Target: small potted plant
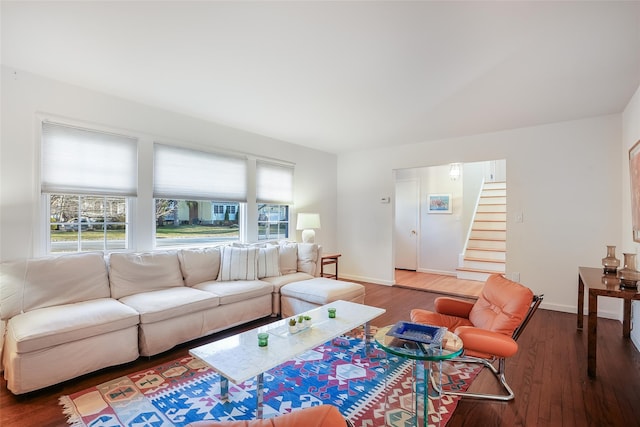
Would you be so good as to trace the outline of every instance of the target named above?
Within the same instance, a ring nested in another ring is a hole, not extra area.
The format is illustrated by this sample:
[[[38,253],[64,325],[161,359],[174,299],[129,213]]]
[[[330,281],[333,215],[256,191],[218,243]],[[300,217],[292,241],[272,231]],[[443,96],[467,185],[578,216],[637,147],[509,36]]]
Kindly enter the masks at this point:
[[[304,318],[304,323],[307,328],[311,326],[311,316],[305,315]]]
[[[292,333],[292,334],[297,332],[297,327],[296,323],[297,323],[295,318],[290,318],[289,321],[289,332]]]
[[[306,325],[304,323],[304,317],[301,315],[299,315],[297,319],[297,325],[299,330],[301,330],[305,329]]]

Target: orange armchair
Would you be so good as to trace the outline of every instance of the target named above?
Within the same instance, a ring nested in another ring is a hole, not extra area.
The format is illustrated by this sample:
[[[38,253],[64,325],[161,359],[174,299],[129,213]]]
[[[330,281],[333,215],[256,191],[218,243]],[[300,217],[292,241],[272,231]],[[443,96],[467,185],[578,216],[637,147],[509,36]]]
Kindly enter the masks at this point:
[[[299,410],[283,415],[266,419],[253,420],[247,421],[201,421],[190,423],[185,427],[299,427],[303,426],[308,427],[346,427],[351,426],[351,423],[343,417],[335,406],[329,405],[320,405]]]
[[[464,343],[464,355],[458,359],[466,362],[479,363],[491,370],[506,391],[505,395],[486,394],[462,392],[444,392],[442,393],[478,398],[483,398],[508,401],[516,397],[506,380],[504,371],[506,358],[515,354],[518,349],[517,339],[543,299],[543,295],[534,296],[530,289],[516,282],[509,280],[498,274],[493,274],[487,279],[480,297],[475,303],[447,297],[440,297],[435,300],[435,312],[419,309],[412,309],[410,319],[414,322],[446,327],[458,335]],[[497,358],[499,365],[498,369],[492,364]]]

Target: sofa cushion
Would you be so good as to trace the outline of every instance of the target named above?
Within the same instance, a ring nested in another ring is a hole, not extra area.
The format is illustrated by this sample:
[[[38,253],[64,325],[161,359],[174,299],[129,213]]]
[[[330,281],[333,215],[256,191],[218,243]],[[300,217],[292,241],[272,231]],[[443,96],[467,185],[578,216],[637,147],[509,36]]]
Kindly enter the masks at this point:
[[[87,301],[49,307],[34,310],[20,314],[10,319],[7,325],[7,332],[15,342],[18,353],[25,353],[39,350],[135,326],[139,323],[139,315],[135,310],[111,298],[101,298]]]
[[[285,285],[280,290],[281,295],[294,298],[315,304],[322,305],[338,300],[352,300],[365,294],[365,287],[359,284],[324,278],[312,278],[314,279],[296,282]]]
[[[256,247],[238,247],[226,246],[222,248],[220,272],[217,279],[219,281],[244,280],[257,280],[257,270],[258,252],[260,250]]]
[[[310,243],[298,243],[297,248],[297,270],[314,276],[316,272],[316,267],[318,259],[318,245]]]
[[[212,280],[216,280],[220,269],[220,260],[221,256],[219,246],[212,248],[188,249],[181,250],[177,253],[184,282],[186,286],[193,286],[199,283]]]
[[[284,275],[293,273],[297,272],[298,264],[297,266],[298,256],[298,245],[295,243],[282,243],[277,247],[279,247],[280,269],[280,273]]]
[[[114,253],[110,255],[110,273],[111,297],[118,299],[138,293],[184,286],[177,253],[172,251],[165,252],[133,253]]]
[[[295,272],[297,273],[288,274],[275,277],[267,277],[260,280],[273,284],[274,292],[279,292],[281,287],[290,283],[300,281],[312,279],[315,277],[306,273],[300,272]]]
[[[257,278],[260,279],[267,277],[273,277],[280,276],[279,261],[279,248],[276,246],[268,246],[270,247],[259,248],[258,261],[258,269]]]
[[[211,293],[219,297],[221,305],[247,300],[272,293],[273,286],[269,283],[259,280],[243,281],[229,281],[225,282],[211,281],[198,284],[193,288]]]
[[[140,323],[145,324],[152,323],[215,307],[219,305],[219,297],[207,292],[192,288],[186,287],[173,287],[165,289],[129,295],[120,299],[121,302],[134,309],[140,314]]]
[[[5,320],[24,311],[106,297],[110,296],[107,268],[102,253],[79,253],[3,263],[0,269],[0,316]]]

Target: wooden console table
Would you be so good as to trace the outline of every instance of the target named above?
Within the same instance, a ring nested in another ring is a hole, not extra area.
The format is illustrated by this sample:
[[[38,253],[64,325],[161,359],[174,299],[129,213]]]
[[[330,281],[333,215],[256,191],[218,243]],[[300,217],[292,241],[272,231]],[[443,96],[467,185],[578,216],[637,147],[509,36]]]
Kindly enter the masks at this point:
[[[623,337],[629,338],[631,327],[630,323],[631,313],[631,300],[640,300],[640,294],[637,289],[620,289],[620,282],[613,273],[605,275],[602,268],[579,267],[577,313],[577,329],[582,331],[584,316],[584,299],[585,287],[588,291],[588,376],[596,378],[597,331],[597,298],[600,296],[624,299],[623,318]]]
[[[320,277],[334,278],[338,281],[338,258],[342,255],[339,253],[334,253],[332,254],[328,254],[321,256],[321,270]],[[335,264],[335,274],[327,273],[324,272],[325,265],[329,265],[331,264]]]

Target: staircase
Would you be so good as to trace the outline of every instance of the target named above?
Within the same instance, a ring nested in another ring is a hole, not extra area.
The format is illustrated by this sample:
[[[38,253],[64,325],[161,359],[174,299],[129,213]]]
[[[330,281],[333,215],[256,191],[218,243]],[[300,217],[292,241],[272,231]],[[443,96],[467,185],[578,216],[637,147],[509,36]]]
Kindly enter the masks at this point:
[[[481,192],[468,240],[465,249],[461,265],[457,270],[457,279],[485,281],[490,274],[499,273],[505,274],[506,268],[506,182],[485,182]]]

